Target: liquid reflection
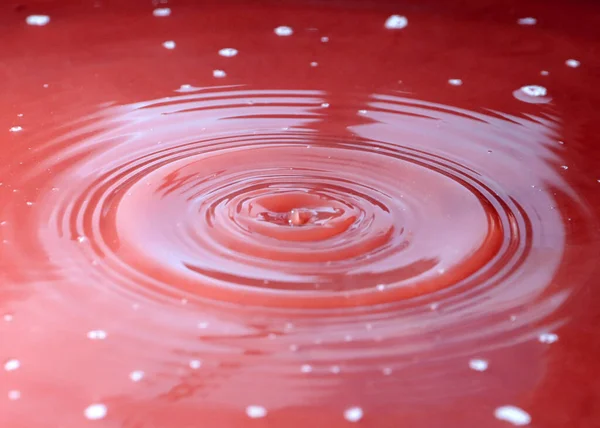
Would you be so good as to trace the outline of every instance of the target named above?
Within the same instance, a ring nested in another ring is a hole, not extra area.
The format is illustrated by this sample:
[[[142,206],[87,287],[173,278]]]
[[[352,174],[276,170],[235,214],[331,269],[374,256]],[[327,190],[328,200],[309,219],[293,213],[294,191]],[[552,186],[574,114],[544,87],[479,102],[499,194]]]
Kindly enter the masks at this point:
[[[462,419],[452,408],[474,406],[468,422],[491,427],[489,402],[502,404],[534,387],[542,377],[545,346],[536,336],[556,330],[566,319],[560,310],[580,281],[567,281],[561,263],[568,259],[565,212],[583,227],[594,227],[585,204],[560,174],[559,118],[547,116],[516,116],[493,112],[474,112],[389,93],[373,93],[366,102],[334,103],[329,93],[313,90],[264,90],[240,86],[201,89],[189,87],[172,97],[122,106],[110,106],[70,127],[70,131],[31,151],[15,188],[36,189],[35,195],[16,195],[2,205],[3,235],[11,244],[1,247],[2,270],[9,284],[27,282],[32,301],[11,303],[13,311],[29,321],[5,333],[15,355],[26,355],[19,383],[30,387],[42,401],[68,415],[96,401],[107,407],[107,414],[127,427],[183,424],[202,414],[219,427],[247,423],[246,407],[255,403],[267,408],[270,421],[296,427],[313,420],[338,422],[346,409],[359,405],[373,426],[385,426],[400,417],[413,428]],[[49,400],[42,393],[44,385],[60,385],[66,392]],[[89,378],[69,375],[74,368],[98,371]],[[47,362],[32,359],[40,348],[53,357]],[[468,366],[475,357],[490,364],[481,370]],[[131,382],[128,374],[136,370],[145,372],[140,382]],[[89,340],[89,331],[104,331],[101,340]],[[91,342],[66,353],[69,342]],[[17,342],[22,334],[35,335],[35,339]],[[78,420],[80,412],[64,420]]]

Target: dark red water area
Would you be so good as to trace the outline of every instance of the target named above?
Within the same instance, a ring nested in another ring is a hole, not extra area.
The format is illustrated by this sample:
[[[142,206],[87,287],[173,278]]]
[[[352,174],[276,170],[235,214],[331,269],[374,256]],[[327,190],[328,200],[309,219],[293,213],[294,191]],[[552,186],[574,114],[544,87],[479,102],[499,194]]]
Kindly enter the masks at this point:
[[[46,1],[3,2],[0,6],[0,95],[0,428],[316,427],[440,428],[533,426],[555,428],[600,427],[600,267],[600,222],[599,51],[600,5],[591,1],[213,1]]]

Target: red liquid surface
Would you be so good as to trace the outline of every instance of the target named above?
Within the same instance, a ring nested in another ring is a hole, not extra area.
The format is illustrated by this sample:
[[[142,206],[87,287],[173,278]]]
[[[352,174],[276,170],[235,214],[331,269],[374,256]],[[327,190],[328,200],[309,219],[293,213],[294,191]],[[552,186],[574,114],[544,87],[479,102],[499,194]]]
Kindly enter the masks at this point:
[[[262,2],[116,1],[69,1],[4,2],[0,8],[3,48],[0,78],[0,422],[1,428],[74,427],[397,427],[428,428],[533,426],[558,428],[600,426],[600,292],[598,288],[600,160],[597,29],[600,24],[600,4],[582,1]],[[385,28],[389,16],[397,14],[396,28]]]

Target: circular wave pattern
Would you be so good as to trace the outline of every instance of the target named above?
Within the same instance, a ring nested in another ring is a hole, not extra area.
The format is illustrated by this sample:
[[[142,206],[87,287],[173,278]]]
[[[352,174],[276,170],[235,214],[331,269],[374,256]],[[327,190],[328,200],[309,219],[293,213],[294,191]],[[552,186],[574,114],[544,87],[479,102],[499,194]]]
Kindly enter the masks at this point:
[[[127,317],[126,335],[150,354],[174,364],[181,358],[200,358],[217,372],[227,371],[226,360],[240,352],[252,356],[233,371],[261,373],[262,382],[284,382],[262,390],[287,393],[263,398],[283,405],[323,398],[331,388],[312,395],[297,386],[296,375],[311,373],[317,383],[340,372],[349,374],[405,372],[402,382],[407,402],[436,403],[440,394],[470,397],[474,388],[461,370],[440,364],[490,354],[550,330],[562,322],[555,313],[567,298],[570,290],[554,281],[563,256],[567,234],[562,213],[556,207],[558,197],[572,201],[571,217],[582,205],[557,169],[556,119],[548,116],[512,116],[490,111],[479,113],[396,95],[373,94],[367,99],[336,105],[321,91],[268,91],[231,87],[192,90],[174,97],[132,105],[108,107],[28,155],[37,160],[23,177],[40,191],[33,207],[17,210],[22,228],[15,231],[9,262],[18,269],[33,249],[19,247],[18,234],[31,234],[45,263],[28,264],[27,274],[35,278],[37,269],[65,284],[85,281],[86,287],[127,297],[129,302],[150,302],[153,316],[137,324]],[[398,384],[388,379],[368,400],[389,401]],[[535,382],[534,375],[505,380],[526,389]],[[246,377],[239,376],[215,382],[233,388]],[[181,381],[177,376],[166,396],[180,395]],[[433,389],[427,379],[445,374],[449,383],[437,377]]]
[[[56,227],[51,230],[87,246],[108,274],[136,289],[141,284],[155,292],[278,307],[329,308],[386,303],[448,289],[465,289],[501,281],[528,260],[534,230],[523,202],[515,199],[500,182],[442,153],[428,152],[422,138],[399,135],[392,142],[351,132],[340,136],[327,131],[327,113],[317,93],[231,91],[201,93],[136,106],[124,116],[116,116],[117,126],[100,122],[96,126],[108,128],[66,150],[66,157],[81,157],[80,151],[94,147],[95,153],[78,161],[54,187],[68,191],[53,192],[45,206],[53,208],[49,215]],[[396,114],[388,108],[400,105],[381,100],[372,104],[390,104],[358,114],[373,120],[378,115]],[[396,115],[402,119],[414,109],[424,110],[406,105]],[[68,187],[73,176],[85,177],[77,188]],[[456,121],[456,112],[443,112]],[[418,120],[432,122],[437,118],[424,117]]]

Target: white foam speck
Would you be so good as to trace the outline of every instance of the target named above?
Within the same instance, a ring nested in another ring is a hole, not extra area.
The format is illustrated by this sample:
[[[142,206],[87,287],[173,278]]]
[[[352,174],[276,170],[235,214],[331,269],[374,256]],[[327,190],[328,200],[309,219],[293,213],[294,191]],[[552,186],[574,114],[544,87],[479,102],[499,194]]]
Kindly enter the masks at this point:
[[[189,367],[195,370],[200,368],[202,366],[202,362],[199,360],[191,360],[189,363]]]
[[[136,371],[131,372],[129,376],[132,381],[134,382],[138,382],[142,380],[145,374],[144,372],[140,370],[136,370]]]
[[[529,85],[521,87],[521,91],[527,95],[529,96],[536,97],[543,97],[547,95],[547,89],[544,87],[536,85]]]
[[[559,340],[558,339],[558,335],[553,333],[544,333],[539,335],[538,339],[541,343],[550,344],[554,343]]]
[[[176,43],[175,42],[171,40],[172,41],[167,41],[163,42],[162,46],[165,48],[170,50],[175,48],[176,47]]]
[[[383,368],[382,371],[383,374],[387,376],[392,374],[392,369],[390,368]]]
[[[324,37],[320,37],[322,38],[320,39],[322,43],[327,43],[329,41],[329,37],[325,36],[322,36]]]
[[[494,414],[497,419],[508,422],[516,426],[524,426],[530,424],[531,418],[529,414],[523,410],[517,407],[508,405],[496,408]]]
[[[331,105],[328,103],[323,103],[322,102],[321,107],[326,108],[327,108]]]
[[[238,54],[238,50],[234,48],[224,48],[219,50],[219,55],[225,57],[233,57],[237,55]]]
[[[77,239],[78,242],[81,243],[85,243],[87,240],[88,239],[84,236],[78,236]]]
[[[517,23],[520,25],[524,25],[529,26],[534,25],[537,23],[537,19],[533,17],[524,17],[526,18],[521,18],[517,20]]]
[[[7,371],[12,371],[16,370],[20,368],[20,361],[16,359],[11,359],[7,361],[6,361],[4,365],[4,369]]]
[[[246,408],[246,412],[247,416],[253,419],[262,418],[266,416],[267,414],[267,410],[263,406],[255,405],[251,405]]]
[[[550,73],[546,70],[542,70],[540,73],[540,75],[544,76],[548,76],[549,74]]]
[[[107,414],[107,406],[103,404],[93,404],[87,407],[84,412],[85,417],[90,420],[99,420],[104,418]]]
[[[207,322],[199,322],[197,325],[198,328],[201,329],[207,329],[209,325],[209,323]]]
[[[366,115],[367,114],[367,110],[359,110],[358,113],[362,115]]]
[[[488,366],[488,361],[481,359],[471,359],[469,362],[469,367],[473,370],[481,372],[487,370]]]
[[[153,10],[153,15],[156,17],[167,17],[171,15],[171,9],[169,8],[157,8]]]
[[[5,314],[3,317],[4,321],[9,322],[11,322],[13,319],[13,315],[9,314]]]
[[[290,351],[295,352],[297,352],[299,348],[298,345],[294,344],[291,344],[289,347]]]
[[[562,165],[561,168],[565,170],[568,170],[569,167],[566,165]]]
[[[276,28],[275,27],[274,31],[277,36],[290,36],[293,34],[293,30],[291,27],[285,26],[280,26]]]
[[[575,68],[579,67],[581,63],[580,62],[580,61],[573,59],[568,59],[565,63],[568,67]]]
[[[347,409],[344,413],[344,417],[347,421],[352,422],[357,422],[361,420],[363,416],[363,410],[359,407],[352,407]]]
[[[105,331],[101,330],[92,330],[87,333],[87,335],[88,339],[93,340],[103,340],[107,338],[107,334]]]
[[[408,20],[405,16],[397,15],[390,15],[392,16],[388,17],[385,23],[385,28],[388,29],[392,30],[401,29],[405,28],[408,24]]]
[[[23,130],[24,129],[20,126],[14,126],[9,129],[10,132],[19,132]]]
[[[304,373],[309,373],[313,370],[311,365],[305,364],[301,366],[301,372]]]
[[[339,366],[335,365],[337,366],[332,366],[330,369],[331,373],[336,374],[340,373],[341,370]]]
[[[448,82],[450,85],[455,86],[461,86],[463,83],[461,79],[449,79]]]
[[[21,395],[20,391],[16,390],[10,390],[8,393],[8,399],[14,401],[20,399]]]
[[[213,70],[213,77],[218,78],[222,78],[226,77],[226,75],[225,71],[221,70]]]
[[[26,22],[28,25],[37,26],[43,26],[47,25],[50,21],[50,17],[46,15],[31,15],[26,18]]]

